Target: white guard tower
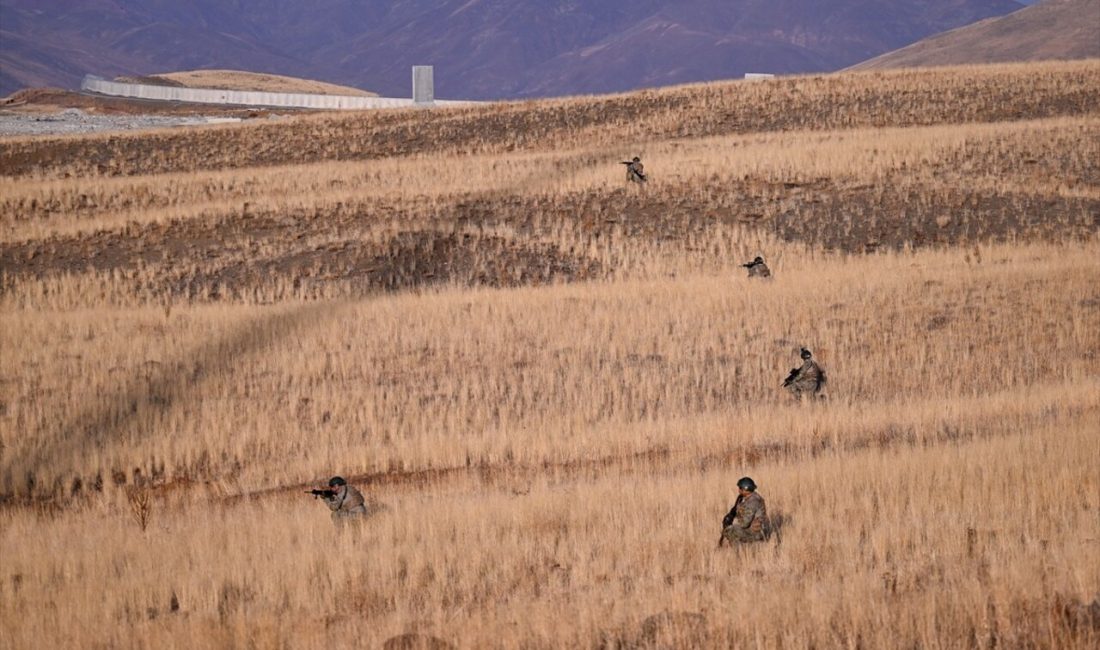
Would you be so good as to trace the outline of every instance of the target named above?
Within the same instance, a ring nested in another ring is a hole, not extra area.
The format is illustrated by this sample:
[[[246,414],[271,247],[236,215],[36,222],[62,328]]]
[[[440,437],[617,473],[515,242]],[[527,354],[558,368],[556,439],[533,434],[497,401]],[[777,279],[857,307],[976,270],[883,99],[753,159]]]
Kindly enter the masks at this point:
[[[434,104],[434,89],[433,66],[418,65],[412,67],[412,79],[413,101],[415,105],[422,105],[429,106]]]

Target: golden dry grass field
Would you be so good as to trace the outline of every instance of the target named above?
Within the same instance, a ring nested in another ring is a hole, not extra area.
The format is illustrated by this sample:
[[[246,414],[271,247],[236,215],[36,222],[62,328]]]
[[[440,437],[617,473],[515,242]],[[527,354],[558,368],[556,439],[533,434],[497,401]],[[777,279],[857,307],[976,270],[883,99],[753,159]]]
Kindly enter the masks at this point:
[[[447,109],[307,115],[270,124],[90,136],[0,140],[0,646],[124,647],[649,648],[655,647],[866,648],[1093,648],[1100,635],[1100,61],[834,75],[699,85],[620,95]],[[757,481],[778,531],[768,542],[740,549],[714,548],[742,475]],[[343,474],[367,494],[373,515],[358,525],[336,529],[323,506],[302,491]],[[824,399],[795,401],[779,387],[802,345],[811,348],[830,376]],[[626,183],[621,161],[640,154],[650,178],[644,187]],[[740,263],[765,256],[775,278],[749,281]]]
[[[377,94],[347,86],[294,77],[265,73],[258,73],[236,70],[192,70],[153,75],[154,78],[175,82],[188,87],[275,92],[294,92],[339,95],[366,96],[376,96]]]

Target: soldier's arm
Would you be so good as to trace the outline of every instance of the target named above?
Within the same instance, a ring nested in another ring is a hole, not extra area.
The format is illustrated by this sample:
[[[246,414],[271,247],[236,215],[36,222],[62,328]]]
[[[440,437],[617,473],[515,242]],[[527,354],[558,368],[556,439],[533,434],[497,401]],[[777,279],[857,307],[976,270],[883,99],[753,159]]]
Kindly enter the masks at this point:
[[[337,494],[333,494],[332,496],[328,496],[324,497],[325,503],[332,511],[336,511],[340,509],[342,504],[343,499]]]

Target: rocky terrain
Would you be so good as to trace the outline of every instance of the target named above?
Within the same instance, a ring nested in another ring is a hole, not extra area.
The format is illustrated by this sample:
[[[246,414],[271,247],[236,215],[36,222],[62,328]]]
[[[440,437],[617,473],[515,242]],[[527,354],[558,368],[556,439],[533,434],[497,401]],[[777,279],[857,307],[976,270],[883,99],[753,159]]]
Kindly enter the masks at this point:
[[[203,117],[144,115],[102,115],[90,114],[75,108],[68,108],[55,113],[37,114],[0,111],[0,136],[31,136],[76,134],[102,132],[142,130],[186,126],[193,126],[240,121],[240,118],[213,116]]]

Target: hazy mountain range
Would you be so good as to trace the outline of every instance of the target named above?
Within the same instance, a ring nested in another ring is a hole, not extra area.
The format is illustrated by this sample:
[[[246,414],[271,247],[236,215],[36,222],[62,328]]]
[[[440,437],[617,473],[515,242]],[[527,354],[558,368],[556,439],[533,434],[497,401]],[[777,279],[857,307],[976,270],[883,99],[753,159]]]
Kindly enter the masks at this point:
[[[83,74],[136,75],[202,68],[226,68],[293,75],[350,85],[392,96],[408,96],[412,64],[434,64],[438,98],[509,98],[601,92],[741,76],[746,72],[794,73],[838,70],[944,31],[1023,8],[1016,0],[707,0],[609,2],[605,0],[65,0],[0,0],[0,96],[26,86],[77,87]]]
[[[852,69],[874,69],[974,63],[988,63],[1062,59],[1100,58],[1100,0],[1048,0],[1005,16],[988,19],[938,35],[933,36],[901,49],[879,56],[857,65]]]

